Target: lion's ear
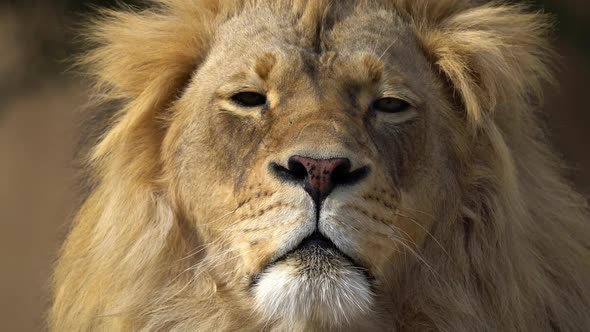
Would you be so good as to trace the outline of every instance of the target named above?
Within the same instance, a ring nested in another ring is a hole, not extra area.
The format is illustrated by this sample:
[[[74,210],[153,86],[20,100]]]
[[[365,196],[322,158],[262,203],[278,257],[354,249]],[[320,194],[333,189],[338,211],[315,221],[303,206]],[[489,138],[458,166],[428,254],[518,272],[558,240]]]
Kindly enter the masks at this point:
[[[541,98],[543,82],[551,80],[551,72],[549,64],[553,54],[548,45],[547,35],[551,28],[551,22],[545,14],[527,12],[527,7],[516,5],[503,5],[491,4],[460,11],[440,21],[434,26],[423,26],[418,29],[426,49],[438,68],[448,80],[461,100],[473,125],[477,125],[501,104],[514,105],[520,103],[529,103]]]

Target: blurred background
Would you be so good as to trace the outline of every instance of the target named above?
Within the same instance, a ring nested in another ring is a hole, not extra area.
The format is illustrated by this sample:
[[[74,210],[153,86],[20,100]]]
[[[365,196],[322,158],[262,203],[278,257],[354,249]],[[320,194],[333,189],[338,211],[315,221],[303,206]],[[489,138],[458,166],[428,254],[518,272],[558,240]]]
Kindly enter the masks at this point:
[[[75,26],[92,14],[92,6],[116,6],[116,1],[85,0],[0,0],[0,267],[0,331],[43,331],[44,316],[49,300],[48,292],[50,272],[60,244],[67,233],[69,222],[79,200],[76,194],[76,168],[73,162],[78,140],[83,107],[87,99],[87,85],[80,77],[67,70],[72,56],[81,50],[76,44]],[[554,13],[558,20],[555,42],[561,56],[561,67],[558,75],[559,87],[547,88],[546,122],[551,130],[551,141],[569,165],[568,177],[585,194],[590,193],[590,110],[587,99],[590,95],[590,0],[539,0],[531,3],[539,9]]]

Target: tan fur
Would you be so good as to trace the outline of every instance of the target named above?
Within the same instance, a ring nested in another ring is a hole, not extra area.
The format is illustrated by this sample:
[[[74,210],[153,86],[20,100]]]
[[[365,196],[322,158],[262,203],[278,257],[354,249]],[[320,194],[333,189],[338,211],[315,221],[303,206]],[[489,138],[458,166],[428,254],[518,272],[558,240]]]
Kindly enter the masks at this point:
[[[562,179],[560,161],[551,153],[536,117],[543,83],[551,80],[549,65],[552,53],[546,39],[550,25],[546,17],[520,6],[498,3],[476,6],[465,0],[292,1],[154,0],[154,8],[146,11],[106,11],[93,23],[89,38],[96,46],[82,61],[96,82],[96,93],[102,101],[122,100],[124,105],[88,158],[93,189],[77,216],[54,274],[54,302],[48,319],[51,331],[232,331],[236,330],[547,331],[585,331],[590,325],[590,228],[587,202]],[[259,309],[246,285],[309,226],[312,205],[302,189],[281,183],[268,174],[268,161],[284,162],[291,154],[302,152],[319,157],[347,155],[355,166],[371,165],[371,175],[357,187],[335,191],[326,201],[322,224],[332,230],[336,244],[366,267],[374,277],[372,305],[365,301],[361,311],[339,312],[327,302],[305,317],[273,316]],[[362,109],[382,90],[415,101],[407,117],[372,115]],[[270,104],[259,112],[240,110],[226,100],[244,86],[265,91]],[[355,103],[349,103],[350,84],[355,84]],[[322,314],[333,313],[334,322],[323,321]]]

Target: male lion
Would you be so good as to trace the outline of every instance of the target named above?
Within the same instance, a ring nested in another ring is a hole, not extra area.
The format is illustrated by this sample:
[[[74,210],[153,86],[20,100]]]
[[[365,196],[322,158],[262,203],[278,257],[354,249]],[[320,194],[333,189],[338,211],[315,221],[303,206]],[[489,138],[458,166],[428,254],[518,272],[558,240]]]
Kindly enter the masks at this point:
[[[122,104],[89,156],[92,187],[61,254],[54,281],[55,297],[49,323],[53,331],[310,331],[318,330],[439,331],[581,331],[590,328],[590,228],[587,202],[562,179],[559,160],[550,152],[536,116],[544,82],[550,79],[547,17],[520,6],[498,3],[476,5],[466,0],[157,0],[149,10],[106,11],[93,25],[90,36],[96,47],[82,59],[96,80],[100,98]]]

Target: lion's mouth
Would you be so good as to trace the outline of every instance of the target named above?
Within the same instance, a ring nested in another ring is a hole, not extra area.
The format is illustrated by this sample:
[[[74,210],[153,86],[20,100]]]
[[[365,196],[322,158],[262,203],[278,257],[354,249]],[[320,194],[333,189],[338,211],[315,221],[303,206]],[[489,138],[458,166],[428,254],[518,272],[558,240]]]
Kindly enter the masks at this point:
[[[320,233],[316,231],[311,235],[303,240],[300,245],[287,254],[299,251],[319,250],[319,253],[323,255],[328,255],[332,253],[332,251],[339,253],[340,251],[335,245],[332,241],[327,238]]]
[[[252,279],[250,287],[256,286],[262,275],[273,267],[279,264],[286,263],[297,265],[301,273],[311,278],[318,276],[329,274],[334,270],[340,268],[347,268],[354,269],[361,272],[365,277],[369,281],[373,279],[367,268],[366,268],[342,251],[328,238],[316,231],[302,241],[298,246],[267,264],[260,273],[257,273]]]

